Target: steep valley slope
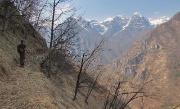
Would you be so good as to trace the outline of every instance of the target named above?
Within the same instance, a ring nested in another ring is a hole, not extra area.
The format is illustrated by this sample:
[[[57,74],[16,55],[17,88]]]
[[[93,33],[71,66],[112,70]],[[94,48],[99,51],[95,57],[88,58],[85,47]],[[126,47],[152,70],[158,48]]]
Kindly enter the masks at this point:
[[[78,93],[77,100],[73,101],[74,90],[76,81],[77,74],[75,69],[66,68],[65,67],[63,71],[59,71],[59,75],[53,77],[49,79],[45,76],[43,72],[41,72],[41,68],[40,63],[46,58],[48,49],[45,40],[41,37],[39,33],[35,31],[33,27],[21,16],[17,16],[9,19],[8,22],[8,26],[4,34],[0,34],[0,109],[99,109],[103,108],[104,98],[103,94],[104,90],[100,88],[95,88],[92,93],[92,94],[88,100],[88,104],[84,102],[84,95],[87,89],[81,89],[82,93]],[[21,40],[24,40],[27,47],[27,52],[25,66],[24,68],[19,67],[19,56],[17,52],[17,46]],[[0,28],[2,31],[3,19],[3,15],[1,15],[0,20]]]
[[[111,80],[111,83],[115,83],[118,81],[127,81],[131,82],[134,86],[127,86],[126,89],[129,89],[129,93],[135,91],[132,87],[137,89],[138,85],[147,82],[149,83],[145,85],[143,92],[145,92],[143,104],[144,109],[179,109],[180,103],[180,46],[180,11],[169,21],[158,26],[150,32],[146,34],[143,38],[136,42],[124,53],[110,64],[105,67],[104,75],[100,81],[101,84],[107,86],[108,82],[104,80]],[[139,109],[143,107],[139,102],[142,103],[142,99],[135,100],[129,105],[134,109]]]

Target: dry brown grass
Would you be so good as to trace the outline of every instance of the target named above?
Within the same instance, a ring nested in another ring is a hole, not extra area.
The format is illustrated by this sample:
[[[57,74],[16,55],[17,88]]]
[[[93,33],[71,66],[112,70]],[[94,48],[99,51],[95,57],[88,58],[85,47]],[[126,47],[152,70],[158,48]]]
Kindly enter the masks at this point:
[[[47,49],[46,43],[44,39],[33,29],[31,25],[26,22],[22,17],[15,17],[10,20],[9,24],[8,29],[4,35],[0,35],[0,109],[98,109],[102,108],[104,100],[103,95],[99,92],[93,91],[92,95],[89,99],[89,104],[84,103],[84,94],[86,93],[86,89],[81,89],[82,93],[78,93],[78,99],[75,101],[72,100],[74,92],[76,77],[77,76],[75,72],[69,73],[69,69],[67,68],[61,71],[60,75],[53,76],[51,79],[47,79],[44,74],[40,70],[40,65],[42,55]],[[22,38],[27,46],[28,51],[26,58],[25,68],[19,68],[19,57],[16,48]],[[0,29],[2,29],[2,18],[0,18]]]
[[[58,79],[62,79],[59,81],[55,81],[53,82],[48,79],[44,76],[42,72],[35,72],[30,69],[27,66],[24,68],[15,67],[15,71],[12,72],[8,81],[0,81],[0,89],[1,87],[0,94],[0,103],[1,109],[98,109],[102,108],[103,102],[103,97],[100,97],[100,93],[94,92],[93,93],[89,100],[89,104],[84,103],[84,97],[82,93],[78,94],[78,98],[77,101],[72,101],[74,88],[75,86],[75,77],[71,75],[60,75],[62,76]],[[86,90],[82,90],[82,92],[84,91]]]
[[[28,54],[28,57],[26,59],[25,68],[23,68],[19,67],[18,62],[18,56],[16,52],[16,46],[12,46],[16,44],[15,42],[9,42],[9,40],[4,37],[0,37],[3,40],[0,40],[0,52],[0,90],[0,109],[98,109],[102,108],[104,100],[104,98],[100,92],[93,91],[93,92],[92,96],[88,99],[88,104],[84,103],[84,94],[86,93],[86,89],[82,89],[81,92],[83,93],[78,93],[78,99],[75,101],[72,100],[74,92],[75,85],[76,79],[77,74],[74,72],[69,73],[69,69],[64,69],[64,72],[60,72],[60,74],[55,76],[54,75],[52,79],[47,79],[44,74],[40,71],[40,62],[42,61],[42,57],[41,54]],[[32,49],[36,51],[36,48]],[[33,43],[32,45],[29,46],[33,46]]]

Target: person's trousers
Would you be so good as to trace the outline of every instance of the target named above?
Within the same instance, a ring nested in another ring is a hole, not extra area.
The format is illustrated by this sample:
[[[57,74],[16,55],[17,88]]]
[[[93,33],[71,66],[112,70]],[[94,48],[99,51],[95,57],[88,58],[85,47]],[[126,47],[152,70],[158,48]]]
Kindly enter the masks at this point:
[[[24,66],[25,58],[25,53],[20,53],[20,66],[23,67]]]

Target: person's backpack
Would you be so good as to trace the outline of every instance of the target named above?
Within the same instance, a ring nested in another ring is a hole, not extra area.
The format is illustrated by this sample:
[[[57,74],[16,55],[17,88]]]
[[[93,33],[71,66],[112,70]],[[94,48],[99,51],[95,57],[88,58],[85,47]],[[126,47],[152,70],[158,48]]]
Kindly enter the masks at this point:
[[[24,49],[23,48],[19,48],[20,50],[20,52],[24,52]]]
[[[24,48],[20,45],[17,47],[17,51],[20,53],[24,53],[25,52]]]

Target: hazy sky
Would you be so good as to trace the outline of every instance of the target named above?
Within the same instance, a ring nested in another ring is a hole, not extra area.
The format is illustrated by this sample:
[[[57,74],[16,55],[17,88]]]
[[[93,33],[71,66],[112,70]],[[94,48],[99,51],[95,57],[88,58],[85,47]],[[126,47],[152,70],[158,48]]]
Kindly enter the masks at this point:
[[[139,12],[143,15],[147,17],[151,17],[166,16],[172,17],[174,14],[180,11],[180,0],[73,0],[73,2],[74,6],[82,8],[77,12],[81,13],[85,12],[85,15],[84,13],[83,18],[92,20],[93,19],[99,21],[101,21],[107,18],[108,17],[112,17],[118,15],[123,15],[129,17],[131,17],[135,12]]]

